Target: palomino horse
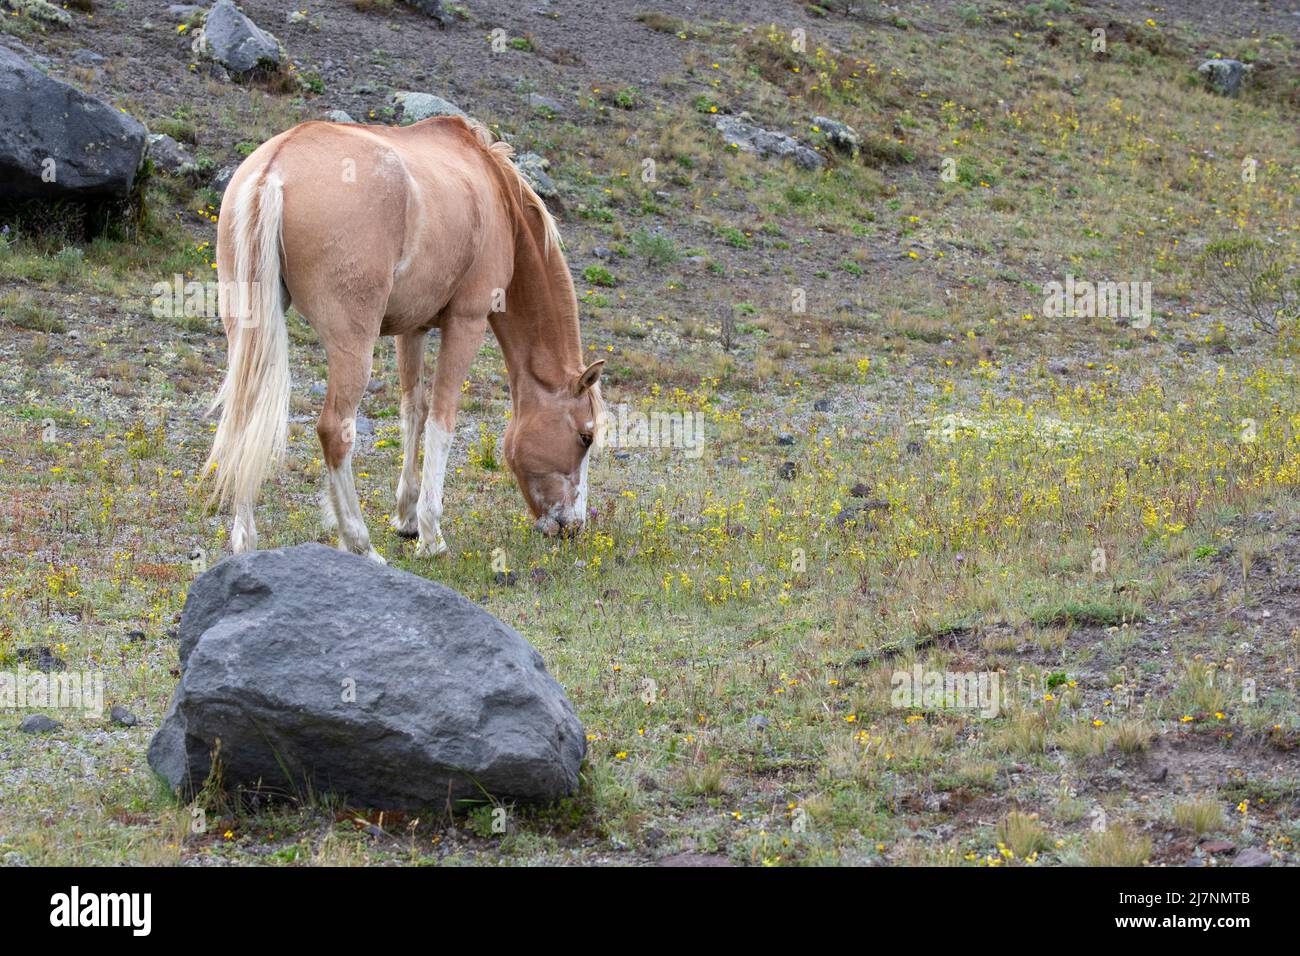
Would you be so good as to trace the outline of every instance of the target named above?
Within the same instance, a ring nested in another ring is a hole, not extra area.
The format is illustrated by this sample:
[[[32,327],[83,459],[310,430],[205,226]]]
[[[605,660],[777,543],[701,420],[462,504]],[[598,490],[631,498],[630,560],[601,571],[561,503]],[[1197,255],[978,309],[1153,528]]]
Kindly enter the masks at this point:
[[[444,476],[463,382],[490,323],[507,363],[513,414],[504,436],[504,454],[539,529],[548,535],[579,530],[586,514],[588,453],[600,431],[603,410],[598,382],[603,360],[584,365],[573,284],[551,215],[509,160],[509,149],[476,124],[442,116],[399,129],[309,121],[271,139],[245,160],[232,179],[223,200],[217,247],[220,309],[229,344],[228,372],[213,407],[223,408],[207,470],[215,472],[215,496],[233,505],[232,551],[255,549],[254,503],[267,468],[285,449],[290,392],[285,311],[291,301],[324,341],[328,364],[328,386],[317,427],[325,468],[323,506],[327,522],[337,525],[340,548],[383,561],[371,544],[351,472],[356,414],[371,375],[374,346],[379,335],[396,336],[404,456],[392,525],[400,535],[418,538],[417,554],[431,556],[447,550],[441,532]],[[423,352],[428,331],[439,327],[441,341],[430,393],[426,394]],[[422,473],[417,467],[421,431],[426,444]]]

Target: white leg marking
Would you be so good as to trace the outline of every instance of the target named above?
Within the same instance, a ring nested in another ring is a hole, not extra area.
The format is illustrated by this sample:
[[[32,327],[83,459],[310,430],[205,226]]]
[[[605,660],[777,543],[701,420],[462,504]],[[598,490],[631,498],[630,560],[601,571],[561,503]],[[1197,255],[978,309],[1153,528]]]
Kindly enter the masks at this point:
[[[417,385],[411,400],[403,403],[402,416],[403,469],[399,480],[396,497],[396,511],[392,519],[393,528],[403,534],[412,535],[418,532],[417,504],[420,492],[419,481],[419,432],[423,415],[428,413],[422,406],[423,399],[419,397],[423,383]]]
[[[440,529],[440,522],[443,512],[443,491],[446,469],[453,435],[442,428],[430,416],[425,425],[425,446],[422,478],[417,509],[419,541],[416,551],[417,556],[431,557],[445,552],[447,548]]]
[[[326,467],[323,471],[323,478],[319,502],[321,513],[322,526],[327,530],[332,530],[338,526],[338,518],[332,498],[330,475],[330,470]]]
[[[382,564],[386,563],[382,556],[371,546],[368,531],[355,487],[351,465],[351,451],[349,451],[337,469],[330,469],[328,485],[335,513],[338,519],[339,549],[366,556]]]

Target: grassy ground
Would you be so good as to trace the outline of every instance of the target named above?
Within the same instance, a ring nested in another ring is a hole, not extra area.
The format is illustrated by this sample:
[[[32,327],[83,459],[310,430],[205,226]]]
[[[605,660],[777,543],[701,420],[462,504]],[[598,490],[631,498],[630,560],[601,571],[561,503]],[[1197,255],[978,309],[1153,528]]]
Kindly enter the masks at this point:
[[[557,808],[512,807],[506,834],[492,833],[489,810],[381,818],[325,804],[240,812],[208,798],[203,833],[153,779],[143,755],[176,681],[175,630],[197,549],[219,558],[226,531],[193,492],[212,426],[201,415],[222,371],[224,343],[215,320],[150,316],[152,284],[210,273],[213,194],[158,176],[148,190],[150,218],[130,241],[77,242],[21,232],[0,248],[1,665],[15,669],[25,648],[48,647],[73,670],[103,669],[110,699],[140,716],[133,729],[63,711],[59,733],[0,737],[0,857],[13,862],[493,863],[694,861],[992,865],[1225,863],[1249,846],[1294,863],[1300,791],[1297,702],[1300,422],[1293,327],[1265,335],[1209,293],[1225,266],[1211,244],[1229,235],[1261,240],[1294,269],[1297,100],[1267,65],[1295,63],[1295,35],[1210,36],[1158,19],[1112,20],[1063,3],[1023,12],[940,4],[908,21],[807,8],[786,24],[626,16],[625,28],[681,43],[681,64],[654,81],[590,75],[564,115],[533,114],[485,95],[481,116],[553,160],[589,350],[610,359],[609,404],[704,414],[709,436],[701,459],[662,449],[604,455],[591,473],[596,520],[578,541],[537,538],[495,447],[508,413],[499,351],[487,345],[468,382],[447,500],[449,557],[430,563],[385,528],[400,465],[392,344],[382,344],[357,479],[375,543],[392,564],[456,587],[523,632],[567,689],[590,737],[582,793]],[[313,430],[324,356],[303,322],[292,316],[295,420],[287,468],[266,487],[259,520],[264,548],[319,539],[319,453]],[[817,143],[814,114],[846,120],[865,134],[864,154],[809,173],[734,152],[710,128],[714,111],[742,111]],[[1152,282],[1156,316],[1144,323],[1048,316],[1041,286],[1066,277]],[[917,665],[925,671],[998,674],[1009,700],[993,718],[935,701],[897,701],[890,678]],[[268,132],[321,111],[322,102],[234,90],[196,123]],[[1240,100],[1206,94],[1193,67],[1211,51],[1264,63]],[[491,558],[499,548],[516,577],[499,584]],[[1107,53],[1088,49],[1097,23],[1107,30]],[[656,182],[641,180],[644,157],[656,159]]]

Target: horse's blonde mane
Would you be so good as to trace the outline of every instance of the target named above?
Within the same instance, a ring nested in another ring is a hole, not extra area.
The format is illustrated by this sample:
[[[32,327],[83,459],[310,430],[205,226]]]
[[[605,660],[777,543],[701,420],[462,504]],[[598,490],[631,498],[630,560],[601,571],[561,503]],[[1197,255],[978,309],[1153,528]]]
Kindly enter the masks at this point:
[[[519,202],[524,208],[531,207],[537,212],[543,224],[543,254],[549,258],[550,247],[562,248],[562,242],[556,222],[544,202],[537,194],[522,173],[510,159],[514,152],[513,146],[504,140],[495,140],[490,130],[482,122],[467,119],[467,125],[504,174],[519,186]]]

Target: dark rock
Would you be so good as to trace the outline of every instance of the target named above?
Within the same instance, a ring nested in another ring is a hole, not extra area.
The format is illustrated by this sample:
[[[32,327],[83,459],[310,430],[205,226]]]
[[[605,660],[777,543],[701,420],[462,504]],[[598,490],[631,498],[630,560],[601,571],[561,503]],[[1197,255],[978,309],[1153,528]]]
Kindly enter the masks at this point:
[[[52,733],[62,729],[62,723],[42,714],[33,714],[24,718],[19,725],[19,731],[26,733]]]
[[[48,77],[8,48],[0,47],[0,151],[0,201],[45,200],[92,200],[123,199],[131,194],[144,154],[146,129],[129,115],[66,84]]]
[[[779,466],[778,471],[778,475],[781,479],[789,481],[794,480],[798,473],[798,467],[796,463],[791,461],[786,461]]]
[[[816,399],[813,404],[814,411],[821,412],[829,412],[832,407],[832,402],[828,399]]]
[[[251,552],[225,559],[192,583],[181,620],[181,678],[161,727],[149,748],[149,764],[187,798],[208,778],[219,737],[222,784],[233,789],[337,795],[354,805],[413,810],[491,794],[500,798],[543,801],[574,793],[585,748],[585,734],[560,686],[547,674],[540,656],[517,633],[457,593],[437,583],[316,543],[292,548]]]
[[[849,492],[849,496],[857,498],[866,498],[871,496],[872,492],[871,487],[860,481],[853,485]]]
[[[110,720],[115,724],[125,727],[132,727],[138,725],[138,718],[129,710],[125,707],[119,704],[114,704],[110,710]]]
[[[777,445],[782,446],[793,446],[795,443],[795,438],[792,434],[786,433],[781,433],[777,435],[776,440]]]
[[[495,583],[500,586],[513,586],[517,581],[517,574],[513,571],[504,571],[506,572],[497,571],[494,577]]]
[[[43,672],[62,671],[66,669],[66,663],[55,655],[52,649],[47,646],[32,646],[18,649],[16,656],[20,662]]]

